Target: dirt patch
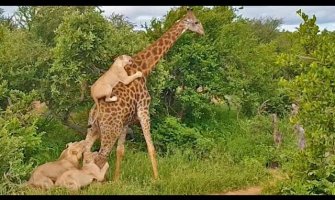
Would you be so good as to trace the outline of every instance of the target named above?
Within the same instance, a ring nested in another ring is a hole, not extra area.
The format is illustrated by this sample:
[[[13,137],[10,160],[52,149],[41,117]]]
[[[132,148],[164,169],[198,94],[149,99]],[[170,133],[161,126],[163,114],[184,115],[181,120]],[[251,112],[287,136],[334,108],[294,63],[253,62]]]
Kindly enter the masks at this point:
[[[246,189],[242,189],[240,190],[231,191],[223,193],[216,193],[212,195],[261,195],[262,193],[262,189],[264,189],[260,186],[253,186]],[[271,174],[273,178],[268,184],[274,184],[276,181],[285,179],[285,176],[277,169],[269,169],[269,173]]]
[[[245,189],[234,191],[229,192],[225,193],[217,194],[215,195],[260,195],[262,190],[262,188],[258,186],[254,186],[256,187],[252,187]]]

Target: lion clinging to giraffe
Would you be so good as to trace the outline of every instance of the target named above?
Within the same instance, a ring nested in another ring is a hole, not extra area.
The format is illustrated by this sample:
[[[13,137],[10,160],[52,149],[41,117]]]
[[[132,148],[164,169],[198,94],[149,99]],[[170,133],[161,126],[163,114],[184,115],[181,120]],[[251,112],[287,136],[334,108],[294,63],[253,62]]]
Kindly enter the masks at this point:
[[[91,108],[88,121],[89,126],[86,138],[88,144],[87,148],[90,149],[96,139],[100,138],[101,144],[98,156],[96,156],[95,163],[101,168],[105,163],[116,141],[118,140],[117,146],[116,165],[114,176],[114,180],[118,180],[120,172],[121,162],[124,152],[124,145],[127,127],[139,121],[143,132],[152,166],[154,179],[158,179],[158,173],[156,155],[155,149],[151,138],[150,129],[150,122],[149,107],[151,98],[146,85],[147,78],[158,62],[164,56],[177,40],[185,31],[189,30],[198,34],[204,35],[204,30],[202,25],[196,17],[191,9],[188,9],[187,13],[170,28],[158,39],[145,49],[133,56],[133,63],[124,67],[130,76],[134,74],[138,71],[142,72],[143,76],[134,80],[127,85],[119,82],[113,89],[113,95],[118,97],[118,100],[113,102],[107,102],[103,99],[99,100],[100,111],[98,120],[94,121],[97,111],[97,105]]]
[[[127,65],[132,63],[132,59],[130,56],[126,55],[122,55],[117,57],[112,65],[108,71],[107,71],[92,85],[91,90],[91,96],[93,99],[97,107],[98,113],[92,123],[94,123],[94,122],[99,115],[100,111],[100,108],[98,103],[98,99],[104,97],[106,102],[112,102],[117,100],[117,96],[115,96],[111,97],[113,89],[117,83],[121,82],[126,85],[130,83],[132,81],[137,78],[142,77],[142,72],[139,71],[134,74],[130,76],[127,75],[127,73],[124,68]]]

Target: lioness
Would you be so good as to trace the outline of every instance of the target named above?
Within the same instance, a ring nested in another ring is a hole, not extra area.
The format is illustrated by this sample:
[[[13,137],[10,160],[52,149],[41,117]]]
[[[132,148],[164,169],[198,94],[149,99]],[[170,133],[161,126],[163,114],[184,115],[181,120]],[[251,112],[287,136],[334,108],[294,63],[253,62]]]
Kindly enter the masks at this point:
[[[79,190],[79,189],[88,185],[93,182],[94,178],[98,181],[103,181],[109,166],[108,162],[104,165],[102,169],[101,169],[94,163],[94,159],[98,152],[84,152],[83,162],[83,166],[82,169],[75,169],[69,170],[65,172],[59,177],[55,183],[55,186],[58,186],[65,187],[72,190]]]
[[[69,143],[67,144],[67,148],[62,152],[58,160],[51,162],[46,163],[37,167],[33,172],[27,184],[29,186],[38,187],[48,189],[52,187],[59,176],[68,170],[73,169],[79,168],[79,160],[81,159],[82,155],[86,148],[86,142],[87,141],[83,140],[79,142]]]
[[[128,76],[128,75],[124,68],[127,65],[132,64],[132,59],[130,56],[126,55],[122,55],[118,57],[117,57],[112,65],[107,72],[106,72],[92,85],[91,90],[91,96],[97,106],[98,112],[95,119],[93,120],[93,124],[94,123],[100,113],[100,107],[98,103],[98,99],[104,97],[106,102],[110,102],[115,101],[117,100],[117,96],[115,96],[111,97],[113,88],[120,82],[127,85],[135,79],[141,77],[142,77],[142,72],[138,71],[134,74],[130,76]]]

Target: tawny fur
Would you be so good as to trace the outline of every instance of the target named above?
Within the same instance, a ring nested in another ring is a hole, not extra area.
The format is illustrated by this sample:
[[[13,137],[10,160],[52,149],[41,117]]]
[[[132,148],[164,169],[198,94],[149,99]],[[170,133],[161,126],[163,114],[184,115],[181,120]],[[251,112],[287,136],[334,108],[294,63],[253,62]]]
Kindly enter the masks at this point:
[[[101,170],[94,162],[94,158],[97,156],[98,152],[84,152],[83,165],[82,169],[75,169],[69,170],[65,172],[59,177],[55,183],[55,186],[59,186],[67,188],[71,190],[77,190],[90,184],[95,180],[99,181],[100,182],[104,180],[105,176],[106,173],[109,167],[109,165],[107,161]]]
[[[127,65],[132,64],[132,59],[130,56],[126,55],[122,55],[118,57],[117,57],[115,61],[107,72],[106,72],[92,85],[91,90],[91,96],[93,99],[96,105],[97,105],[98,113],[93,121],[93,124],[95,121],[100,113],[99,98],[105,97],[105,101],[108,102],[112,102],[117,100],[117,96],[115,96],[111,97],[113,89],[119,82],[121,82],[126,85],[127,85],[135,79],[141,77],[142,77],[142,72],[139,71],[134,74],[130,76],[129,77],[124,67]]]
[[[82,153],[86,150],[86,143],[83,139],[83,141],[71,143],[67,144],[68,147],[62,152],[58,160],[51,162],[46,163],[39,166],[34,170],[27,184],[28,186],[37,187],[45,189],[48,189],[54,186],[54,183],[61,174],[68,170],[79,168],[79,161],[82,157]]]

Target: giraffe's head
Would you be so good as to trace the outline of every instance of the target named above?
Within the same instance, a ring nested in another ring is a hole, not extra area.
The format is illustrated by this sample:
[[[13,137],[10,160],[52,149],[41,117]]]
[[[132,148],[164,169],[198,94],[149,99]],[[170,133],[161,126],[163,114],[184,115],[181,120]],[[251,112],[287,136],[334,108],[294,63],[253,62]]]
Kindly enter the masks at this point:
[[[205,35],[203,27],[201,23],[195,16],[191,8],[188,8],[187,14],[183,20],[184,23],[186,27],[186,30],[189,30],[193,32],[197,33],[201,35]]]

